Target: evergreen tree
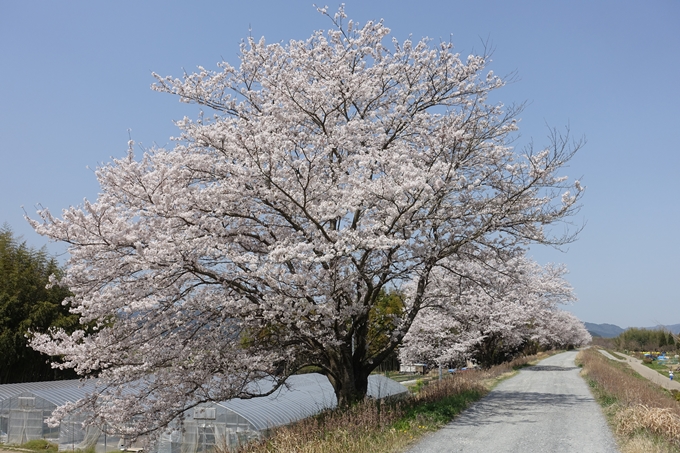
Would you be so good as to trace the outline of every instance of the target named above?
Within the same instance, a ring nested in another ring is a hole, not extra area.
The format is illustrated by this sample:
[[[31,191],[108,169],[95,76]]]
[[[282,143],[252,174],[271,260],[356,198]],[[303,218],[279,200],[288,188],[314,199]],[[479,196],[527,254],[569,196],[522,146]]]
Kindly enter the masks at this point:
[[[75,378],[76,374],[71,370],[60,370],[52,369],[48,357],[27,346],[29,332],[45,332],[50,327],[58,327],[72,331],[79,323],[77,315],[69,313],[68,308],[61,303],[69,294],[67,290],[56,286],[48,289],[49,276],[53,274],[59,276],[61,271],[56,260],[48,255],[45,249],[37,249],[31,248],[14,236],[10,228],[5,224],[0,230],[0,358],[0,383],[10,383]]]

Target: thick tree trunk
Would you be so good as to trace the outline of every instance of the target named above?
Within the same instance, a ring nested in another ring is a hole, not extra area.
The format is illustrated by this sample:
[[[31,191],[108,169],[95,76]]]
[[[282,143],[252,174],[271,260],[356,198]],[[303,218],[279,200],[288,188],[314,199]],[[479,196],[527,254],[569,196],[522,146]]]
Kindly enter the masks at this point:
[[[346,407],[361,401],[366,397],[368,386],[368,374],[359,370],[358,372],[350,368],[346,368],[333,375],[328,376],[330,381],[333,386],[338,403],[338,407]]]
[[[370,373],[370,369],[366,369],[358,358],[358,354],[352,354],[351,348],[344,348],[331,358],[327,374],[328,378],[334,389],[339,407],[346,407],[361,401],[366,397],[368,386],[368,376]]]

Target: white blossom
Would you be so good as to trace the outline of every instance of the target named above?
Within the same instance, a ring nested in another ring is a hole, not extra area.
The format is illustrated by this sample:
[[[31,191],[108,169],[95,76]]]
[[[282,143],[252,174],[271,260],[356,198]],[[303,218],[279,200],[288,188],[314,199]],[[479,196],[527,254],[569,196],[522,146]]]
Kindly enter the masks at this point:
[[[317,365],[329,378],[342,405],[365,396],[368,374],[398,346],[415,321],[426,318],[424,308],[436,303],[449,312],[458,310],[455,298],[441,298],[455,277],[491,280],[511,264],[480,257],[515,255],[530,243],[561,244],[573,237],[550,237],[543,229],[576,212],[581,191],[562,200],[567,183],[558,173],[575,151],[558,144],[536,155],[516,153],[509,143],[517,127],[517,110],[487,103],[488,92],[504,86],[502,79],[485,70],[488,56],[474,55],[461,59],[450,43],[388,40],[389,30],[381,21],[344,26],[342,8],[328,31],[315,31],[308,40],[269,44],[249,37],[242,45],[238,67],[223,61],[216,72],[201,67],[180,79],[156,75],[154,89],[213,110],[214,114],[176,122],[181,131],[172,149],[156,148],[136,157],[131,152],[96,171],[101,190],[97,200],[64,210],[60,219],[43,209],[32,223],[37,232],[70,245],[64,285],[72,291],[71,309],[82,316],[83,330],[68,335],[58,331],[35,337],[33,348],[64,358],[60,366],[99,376],[100,392],[66,410],[88,409],[91,423],[102,423],[129,432],[146,433],[158,430],[200,401],[253,396],[252,381],[266,376],[279,383],[302,366]],[[400,287],[407,295],[403,312],[397,316],[380,347],[368,343],[370,313],[382,291]]]

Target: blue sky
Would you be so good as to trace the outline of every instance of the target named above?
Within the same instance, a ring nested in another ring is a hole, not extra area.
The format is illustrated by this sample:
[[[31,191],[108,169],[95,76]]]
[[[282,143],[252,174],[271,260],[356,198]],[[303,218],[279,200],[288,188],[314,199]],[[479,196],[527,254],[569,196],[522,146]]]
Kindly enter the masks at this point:
[[[532,140],[538,146],[547,143],[548,127],[570,128],[574,137],[588,140],[565,173],[581,179],[587,187],[583,208],[573,222],[586,225],[577,242],[560,251],[535,247],[531,252],[539,262],[565,262],[580,302],[567,308],[585,321],[632,326],[680,323],[678,280],[680,276],[680,176],[680,145],[678,139],[680,108],[680,2],[673,0],[644,2],[627,0],[607,1],[351,1],[345,1],[348,16],[359,23],[383,18],[395,37],[450,39],[462,55],[481,50],[486,41],[494,49],[491,67],[498,75],[515,73],[515,81],[495,94],[505,104],[528,102],[520,123],[522,135],[518,147]],[[62,209],[96,197],[99,188],[92,169],[126,153],[129,136],[143,146],[164,145],[177,133],[172,120],[196,116],[197,107],[179,103],[175,97],[150,91],[151,72],[177,76],[200,65],[213,69],[222,58],[236,65],[239,41],[249,34],[272,41],[307,38],[312,31],[330,26],[308,1],[120,1],[112,2],[61,1],[1,2],[0,9],[0,219],[33,246],[46,245],[52,253],[63,253],[64,247],[37,236],[23,218],[24,210],[33,216],[39,203],[58,214]],[[340,3],[328,3],[332,11]]]

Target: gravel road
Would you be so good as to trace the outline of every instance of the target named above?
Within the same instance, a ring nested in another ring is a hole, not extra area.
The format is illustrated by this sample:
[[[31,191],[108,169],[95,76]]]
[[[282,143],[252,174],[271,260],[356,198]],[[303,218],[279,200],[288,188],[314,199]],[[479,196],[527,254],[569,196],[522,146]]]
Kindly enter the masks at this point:
[[[409,449],[410,453],[448,452],[485,453],[518,452],[527,453],[565,452],[612,453],[619,452],[599,406],[593,399],[585,382],[579,375],[579,370],[574,363],[576,350],[559,354],[541,361],[538,365],[524,369],[516,376],[503,382],[485,398],[477,403],[439,431],[428,435]]]

